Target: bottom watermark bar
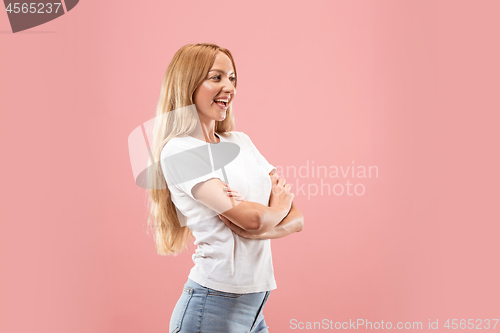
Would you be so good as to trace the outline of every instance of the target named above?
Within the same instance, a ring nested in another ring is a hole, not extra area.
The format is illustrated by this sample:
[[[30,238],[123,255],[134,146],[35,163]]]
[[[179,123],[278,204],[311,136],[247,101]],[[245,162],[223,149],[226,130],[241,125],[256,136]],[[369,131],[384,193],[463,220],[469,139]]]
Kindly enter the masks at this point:
[[[397,322],[393,324],[391,321],[370,321],[366,319],[359,319],[340,322],[328,319],[324,319],[320,321],[316,321],[312,322],[308,321],[300,321],[296,319],[290,319],[290,329],[300,329],[313,330],[318,329],[331,330],[338,329],[336,330],[363,329],[369,330],[390,329],[413,330],[419,330],[424,328],[424,324],[421,322]],[[438,319],[434,320],[429,319],[425,329],[432,329],[436,330],[440,328],[449,329],[496,329],[499,319],[446,319],[445,321],[441,320],[442,326],[440,327]]]
[[[354,321],[350,319],[347,323],[347,321],[341,322],[328,319],[324,319],[319,322],[305,322],[299,321],[295,319],[290,319],[290,329],[305,329],[309,330],[314,329],[325,329],[329,330],[338,329],[336,330],[345,329],[343,330],[352,329],[363,329],[361,328],[370,329],[422,329],[423,325],[422,322],[399,322],[394,325],[390,321],[384,322],[383,320],[374,322],[366,319],[357,319]]]

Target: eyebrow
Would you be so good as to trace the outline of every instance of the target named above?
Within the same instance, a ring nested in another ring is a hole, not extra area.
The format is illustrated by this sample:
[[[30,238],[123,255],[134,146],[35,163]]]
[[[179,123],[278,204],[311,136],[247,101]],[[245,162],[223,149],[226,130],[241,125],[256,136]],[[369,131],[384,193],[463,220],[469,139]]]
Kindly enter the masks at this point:
[[[208,72],[215,71],[222,73],[226,73],[222,70],[218,69],[212,69]],[[235,72],[231,71],[227,74],[235,74],[233,73]]]

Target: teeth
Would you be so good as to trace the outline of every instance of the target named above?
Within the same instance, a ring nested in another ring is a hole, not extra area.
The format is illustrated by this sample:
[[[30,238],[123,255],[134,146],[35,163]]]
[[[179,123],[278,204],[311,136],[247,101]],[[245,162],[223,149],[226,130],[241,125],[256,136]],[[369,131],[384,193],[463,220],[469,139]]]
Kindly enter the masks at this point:
[[[219,102],[217,101],[226,103],[229,101],[227,100],[221,99],[217,99],[214,101]]]

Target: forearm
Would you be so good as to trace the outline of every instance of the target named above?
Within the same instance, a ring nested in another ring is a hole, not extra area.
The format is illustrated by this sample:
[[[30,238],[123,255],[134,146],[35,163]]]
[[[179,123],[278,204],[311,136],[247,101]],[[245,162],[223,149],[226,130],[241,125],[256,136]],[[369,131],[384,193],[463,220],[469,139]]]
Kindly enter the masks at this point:
[[[293,195],[289,193],[289,185],[281,187],[284,181],[283,179],[275,180],[273,175],[270,174],[273,182],[278,188],[271,193],[268,206],[255,202],[249,202],[241,198],[235,200],[241,201],[235,208],[218,215],[222,215],[221,219],[226,222],[226,219],[231,222],[228,226],[233,224],[238,227],[232,228],[233,231],[248,238],[253,238],[256,236],[268,233],[275,229],[288,215],[289,217],[284,224],[283,222],[278,229],[272,232],[273,238],[278,238],[290,233],[298,231],[302,228],[299,215],[302,215],[294,206],[292,201]],[[226,183],[228,195],[232,197],[232,191]],[[230,214],[235,210],[239,211],[239,214]],[[294,213],[290,214],[293,207]]]
[[[267,232],[259,235],[256,235],[256,239],[272,239],[281,238],[302,230],[304,225],[304,218],[301,212],[293,206],[293,202],[292,207],[290,211],[286,217],[278,224],[273,228]]]
[[[259,218],[259,222],[258,228],[250,230],[248,228],[247,231],[255,235],[260,235],[270,231],[283,221],[289,212],[288,208],[281,205],[274,207],[268,207],[257,203],[253,203],[256,210],[257,210]]]
[[[291,207],[289,212],[284,219],[270,230],[262,234],[253,232],[251,229],[244,229],[233,222],[224,216],[220,214],[218,215],[224,223],[236,234],[244,238],[260,240],[269,239],[281,238],[290,235],[291,233],[298,232],[302,230],[304,225],[304,218],[302,214],[298,208],[292,202]],[[250,203],[250,207],[255,207],[251,206],[256,203]]]

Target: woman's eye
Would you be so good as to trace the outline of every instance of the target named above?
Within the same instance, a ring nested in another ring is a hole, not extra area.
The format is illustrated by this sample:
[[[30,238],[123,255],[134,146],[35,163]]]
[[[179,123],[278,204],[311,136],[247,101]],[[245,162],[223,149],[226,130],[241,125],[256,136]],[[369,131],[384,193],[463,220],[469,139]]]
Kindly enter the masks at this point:
[[[210,77],[210,79],[220,80],[221,79],[221,75],[218,75]],[[230,81],[234,83],[236,80],[236,78],[234,77],[230,77],[230,79],[229,77]]]

